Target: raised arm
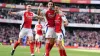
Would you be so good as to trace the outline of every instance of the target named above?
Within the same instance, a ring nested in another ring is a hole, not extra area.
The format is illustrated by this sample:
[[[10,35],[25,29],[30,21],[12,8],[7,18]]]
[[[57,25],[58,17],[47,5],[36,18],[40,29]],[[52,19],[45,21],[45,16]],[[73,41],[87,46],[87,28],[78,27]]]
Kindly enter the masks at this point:
[[[37,11],[37,14],[40,15],[41,15],[41,11],[40,6]]]
[[[9,11],[8,14],[12,15],[12,14],[16,15],[17,13],[18,12],[13,12]]]
[[[43,9],[41,9],[43,5],[41,4],[40,3],[37,11],[37,12],[38,15],[42,15],[41,10]]]
[[[34,17],[37,19],[43,19],[43,16],[41,16],[34,14]]]
[[[38,8],[37,14],[41,17],[42,17],[43,20],[46,13],[46,9],[43,9],[42,4],[40,4]]]
[[[13,15],[11,14],[17,15],[21,15],[22,17],[25,11],[13,12],[9,11],[8,14]]]
[[[37,12],[37,15],[34,16],[39,19],[43,19],[44,17],[43,18],[43,13],[41,13],[41,10],[39,5]]]

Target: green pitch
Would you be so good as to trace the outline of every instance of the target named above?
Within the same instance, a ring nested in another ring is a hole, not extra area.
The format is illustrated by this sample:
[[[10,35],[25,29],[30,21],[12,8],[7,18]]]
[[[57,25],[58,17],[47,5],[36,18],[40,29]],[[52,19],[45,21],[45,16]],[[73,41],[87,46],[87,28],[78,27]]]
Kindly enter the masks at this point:
[[[66,51],[68,55],[69,56],[100,56],[100,50],[91,50],[87,49],[89,50],[85,49],[66,49]],[[23,48],[21,46],[17,48],[15,52],[14,56],[30,56],[30,54],[29,47]],[[0,46],[0,56],[10,56],[10,51],[11,53],[12,46]],[[51,56],[59,56],[58,50],[59,49],[55,47],[55,48],[52,49],[50,55]],[[39,53],[35,53],[35,56],[43,56],[44,52],[44,48],[41,48],[41,52],[38,54]]]

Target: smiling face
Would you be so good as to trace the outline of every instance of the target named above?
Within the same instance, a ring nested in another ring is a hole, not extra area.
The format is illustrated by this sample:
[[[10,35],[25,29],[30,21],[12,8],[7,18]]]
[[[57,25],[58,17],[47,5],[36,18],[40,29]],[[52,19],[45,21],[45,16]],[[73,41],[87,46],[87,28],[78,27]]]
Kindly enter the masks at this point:
[[[26,8],[27,11],[31,11],[31,5],[27,5]]]
[[[48,2],[48,8],[51,9],[52,9],[53,5],[53,2]]]
[[[60,7],[58,6],[53,7],[55,8],[55,12],[59,12]]]
[[[55,11],[58,11],[59,9],[59,7],[57,6],[55,6]]]

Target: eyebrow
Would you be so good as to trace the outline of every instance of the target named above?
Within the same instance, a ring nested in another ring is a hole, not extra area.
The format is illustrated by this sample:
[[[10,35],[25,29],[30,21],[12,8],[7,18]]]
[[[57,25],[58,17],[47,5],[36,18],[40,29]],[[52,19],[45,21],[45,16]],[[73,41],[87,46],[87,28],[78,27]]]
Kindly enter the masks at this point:
[[[52,3],[51,5],[53,5]]]

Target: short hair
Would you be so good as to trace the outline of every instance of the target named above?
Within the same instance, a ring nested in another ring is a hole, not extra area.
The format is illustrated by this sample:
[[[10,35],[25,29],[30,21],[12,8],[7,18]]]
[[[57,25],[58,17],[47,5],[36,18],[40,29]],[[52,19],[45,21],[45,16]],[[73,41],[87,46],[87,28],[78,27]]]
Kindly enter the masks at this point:
[[[53,3],[53,1],[51,0],[48,1]]]
[[[48,3],[50,2],[53,3],[53,8],[54,6],[54,4],[52,0],[49,0]]]
[[[56,6],[60,7],[62,5],[58,4],[53,5]]]
[[[30,6],[32,5],[28,5],[26,6]]]

